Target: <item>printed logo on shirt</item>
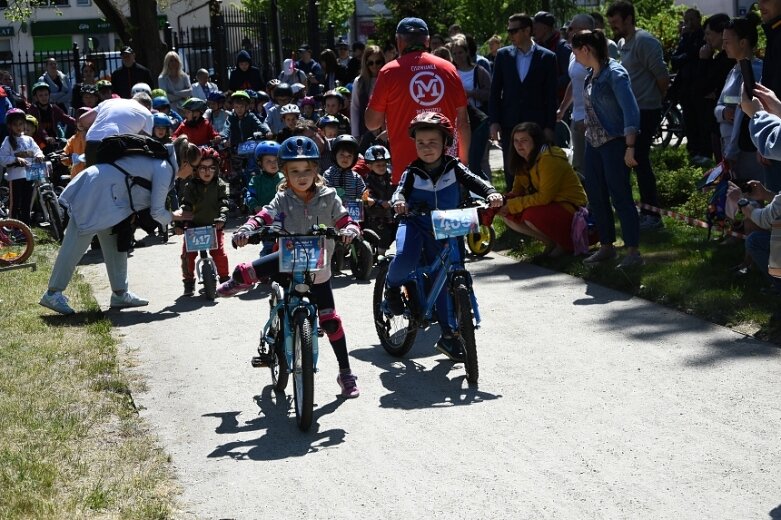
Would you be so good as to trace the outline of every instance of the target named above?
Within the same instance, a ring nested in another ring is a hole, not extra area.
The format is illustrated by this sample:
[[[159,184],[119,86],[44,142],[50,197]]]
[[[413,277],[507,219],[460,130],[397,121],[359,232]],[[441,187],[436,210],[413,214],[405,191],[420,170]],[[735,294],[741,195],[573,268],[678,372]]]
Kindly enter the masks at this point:
[[[437,104],[444,97],[444,82],[441,77],[433,71],[426,70],[415,74],[410,81],[409,86],[410,95],[415,102],[422,106],[427,107]]]

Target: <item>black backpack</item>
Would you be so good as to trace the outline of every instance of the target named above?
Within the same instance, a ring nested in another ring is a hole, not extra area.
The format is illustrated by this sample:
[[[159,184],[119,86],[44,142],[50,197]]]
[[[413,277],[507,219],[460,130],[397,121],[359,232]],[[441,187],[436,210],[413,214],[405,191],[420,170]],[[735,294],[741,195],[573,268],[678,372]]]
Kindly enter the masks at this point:
[[[105,138],[99,144],[96,151],[96,163],[112,163],[122,157],[132,155],[142,155],[157,159],[169,159],[169,153],[164,144],[150,137],[134,134],[123,134]]]

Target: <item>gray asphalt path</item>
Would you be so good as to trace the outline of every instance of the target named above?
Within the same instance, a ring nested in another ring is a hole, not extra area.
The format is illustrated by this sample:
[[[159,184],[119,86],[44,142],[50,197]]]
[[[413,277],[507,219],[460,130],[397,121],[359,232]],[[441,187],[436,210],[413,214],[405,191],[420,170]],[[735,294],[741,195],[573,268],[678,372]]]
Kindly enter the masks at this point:
[[[344,320],[354,370],[358,375],[362,396],[349,402],[337,397],[336,362],[327,342],[323,341],[315,392],[315,423],[309,434],[297,431],[289,397],[274,396],[267,369],[254,369],[249,365],[268,307],[263,290],[213,304],[202,297],[182,298],[179,265],[180,240],[137,250],[130,262],[131,289],[151,299],[149,308],[109,313],[148,388],[134,398],[170,456],[183,488],[182,503],[187,517],[253,519],[278,518],[671,518],[781,518],[781,473],[778,425],[781,421],[778,348],[636,298],[494,254],[470,265],[484,320],[477,334],[481,373],[479,389],[467,387],[463,366],[446,361],[433,351],[436,330],[422,335],[406,360],[390,358],[378,345],[371,317],[371,284],[353,282],[343,276],[335,279],[337,306]],[[81,268],[94,285],[100,303],[110,298],[101,264]],[[253,258],[256,247],[228,251],[232,263]]]

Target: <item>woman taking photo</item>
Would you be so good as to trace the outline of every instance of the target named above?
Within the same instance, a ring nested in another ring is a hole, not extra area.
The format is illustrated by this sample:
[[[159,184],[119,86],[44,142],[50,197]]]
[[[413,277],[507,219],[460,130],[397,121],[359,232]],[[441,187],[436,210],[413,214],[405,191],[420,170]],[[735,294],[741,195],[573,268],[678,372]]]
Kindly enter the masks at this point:
[[[573,52],[577,61],[590,70],[584,84],[585,128],[584,172],[586,192],[590,203],[590,210],[595,220],[600,241],[600,249],[584,260],[585,265],[595,264],[616,258],[614,243],[616,235],[612,205],[617,212],[627,253],[617,267],[621,268],[642,265],[643,261],[639,251],[639,219],[634,203],[631,190],[630,169],[637,165],[634,154],[635,141],[640,123],[640,112],[630,86],[630,80],[626,69],[616,61],[608,57],[607,39],[601,31],[584,30],[577,33],[572,40]]]
[[[182,115],[182,103],[193,95],[189,76],[184,72],[181,60],[178,54],[174,51],[170,51],[166,55],[164,59],[162,74],[158,77],[158,84],[159,88],[165,90],[168,99],[172,108]]]
[[[512,189],[507,196],[508,200],[498,213],[509,228],[517,232],[540,240],[546,246],[542,256],[554,258],[573,251],[571,228],[574,213],[578,208],[587,204],[586,194],[564,151],[558,147],[549,145],[540,126],[532,122],[518,124],[512,131],[512,144],[508,164],[515,175]]]
[[[352,135],[358,139],[366,133],[367,129],[364,123],[364,115],[372,92],[376,82],[378,73],[385,63],[382,50],[377,45],[368,45],[362,53],[360,75],[354,80],[351,101],[351,108],[350,112],[351,130]]]
[[[127,183],[125,174],[111,164],[97,164],[87,168],[71,181],[58,199],[68,212],[70,219],[46,290],[39,303],[43,306],[62,314],[71,314],[75,312],[62,292],[67,288],[75,269],[96,234],[99,241],[112,291],[110,302],[112,309],[145,306],[149,302],[128,291],[127,265],[128,253],[119,240],[126,222],[132,235],[130,219],[135,211],[142,214],[145,209],[158,224],[167,225],[173,220],[189,220],[193,216],[179,210],[173,213],[165,208],[167,194],[173,187],[175,178],[188,178],[200,162],[201,154],[198,147],[188,142],[187,137],[180,137],[169,147],[170,159],[156,159],[142,155],[132,155],[119,158],[116,162],[118,166],[151,184],[151,188],[147,189],[137,184],[131,187]]]

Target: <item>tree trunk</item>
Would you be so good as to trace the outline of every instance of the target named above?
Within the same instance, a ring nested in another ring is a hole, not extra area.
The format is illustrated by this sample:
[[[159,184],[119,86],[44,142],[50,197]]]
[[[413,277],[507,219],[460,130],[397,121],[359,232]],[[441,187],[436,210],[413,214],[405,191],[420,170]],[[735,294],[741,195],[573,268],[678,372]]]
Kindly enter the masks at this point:
[[[155,0],[129,0],[130,16],[126,17],[118,7],[110,0],[94,0],[95,5],[99,8],[116,33],[125,45],[129,45],[134,49],[138,63],[147,67],[151,72],[153,79],[157,77],[162,69],[163,58],[167,48],[160,38],[157,17],[157,4]]]

